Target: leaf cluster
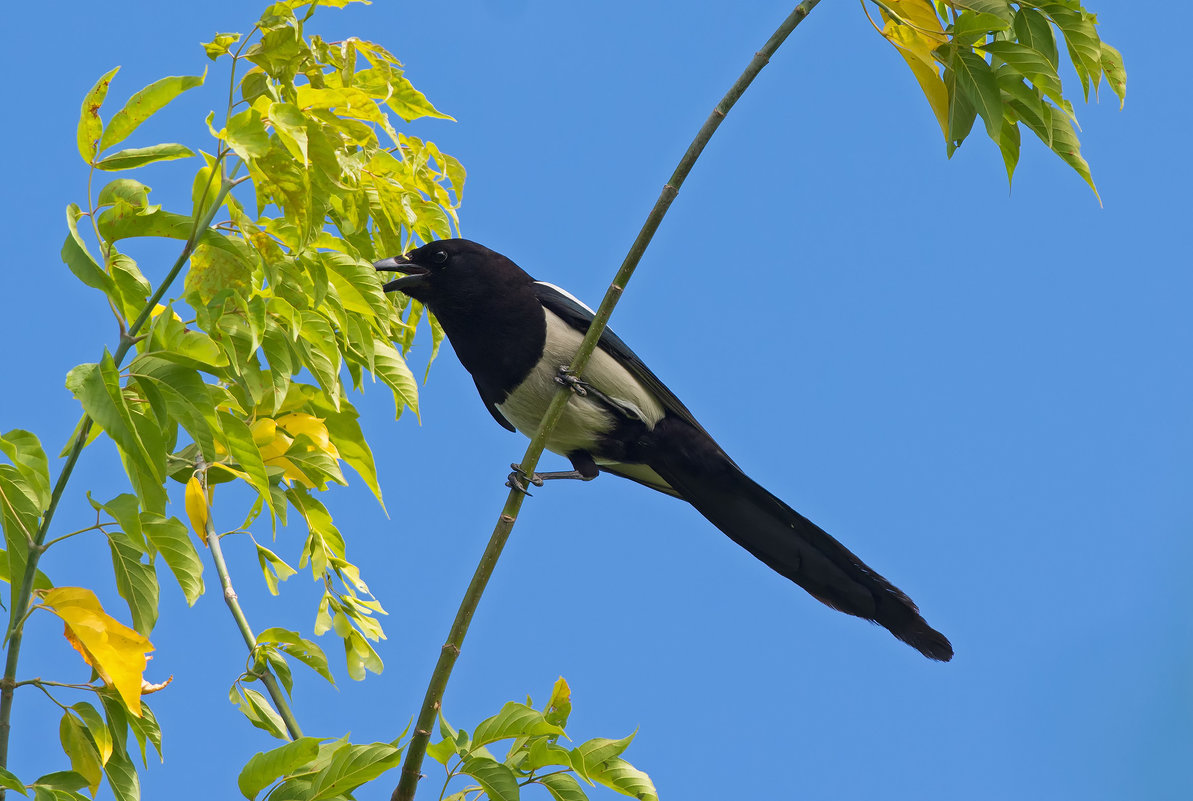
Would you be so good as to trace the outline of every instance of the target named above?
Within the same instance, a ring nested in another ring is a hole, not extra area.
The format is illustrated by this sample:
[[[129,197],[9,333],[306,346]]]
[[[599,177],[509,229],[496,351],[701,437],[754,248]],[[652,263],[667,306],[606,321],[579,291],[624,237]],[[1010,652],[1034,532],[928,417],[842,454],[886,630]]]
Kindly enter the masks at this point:
[[[884,24],[879,32],[896,47],[911,69],[926,96],[941,127],[950,157],[968,136],[979,116],[988,135],[1000,148],[1010,183],[1019,159],[1023,125],[1085,180],[1097,196],[1089,165],[1081,155],[1074,107],[1062,89],[1058,32],[1087,101],[1104,77],[1122,104],[1126,93],[1126,74],[1121,53],[1099,38],[1096,16],[1083,8],[1079,0],[1050,0],[1046,2],[1010,2],[1006,0],[957,0],[953,2],[931,2],[927,0],[870,0],[878,6]]]
[[[467,731],[454,729],[441,714],[439,718],[441,740],[427,747],[426,754],[448,769],[441,800],[454,778],[465,776],[476,782],[447,796],[447,801],[474,801],[483,797],[498,801],[517,801],[523,788],[532,785],[544,786],[555,801],[585,801],[588,797],[583,785],[601,784],[622,795],[647,801],[657,801],[657,793],[649,776],[621,757],[634,738],[634,733],[621,739],[593,738],[570,748],[560,744],[572,707],[570,688],[561,676],[542,710],[534,709],[530,698],[525,704],[509,702],[496,714],[479,722],[470,736]],[[510,741],[505,757],[500,760],[489,750],[489,746]]]

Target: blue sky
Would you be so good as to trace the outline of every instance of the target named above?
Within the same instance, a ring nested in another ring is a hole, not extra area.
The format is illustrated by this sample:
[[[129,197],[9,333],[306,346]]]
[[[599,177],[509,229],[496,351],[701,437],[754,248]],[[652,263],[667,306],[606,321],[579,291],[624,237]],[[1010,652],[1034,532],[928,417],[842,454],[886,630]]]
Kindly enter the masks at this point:
[[[1104,207],[1062,161],[1028,139],[1012,193],[996,148],[977,131],[951,161],[910,73],[852,3],[822,2],[735,108],[689,179],[617,310],[612,324],[753,477],[820,524],[911,595],[958,651],[952,664],[931,664],[880,629],[829,611],[749,557],[685,505],[614,478],[544,487],[527,504],[475,622],[445,700],[449,720],[468,728],[512,698],[543,700],[559,674],[573,686],[572,737],[639,735],[625,756],[652,775],[663,799],[746,798],[1187,799],[1193,791],[1193,506],[1193,388],[1188,154],[1180,143],[1193,121],[1175,82],[1184,58],[1155,34],[1166,22],[1121,0],[1095,0],[1103,38],[1124,52],[1130,81],[1125,112],[1110,95],[1076,110]],[[465,163],[463,232],[595,305],[674,164],[711,107],[790,8],[767,0],[747,4],[462,2],[449,5],[391,2],[319,14],[315,28],[330,40],[358,34],[389,46],[418,87],[458,122],[426,120],[407,126]],[[0,429],[31,428],[56,452],[80,411],[63,386],[65,371],[116,342],[105,304],[60,264],[64,205],[84,198],[86,173],[74,147],[79,101],[100,74],[122,63],[110,103],[164,74],[197,74],[207,62],[197,44],[216,31],[249,29],[256,5],[216,0],[167,15],[159,4],[122,1],[83,11],[23,3],[10,11],[9,66],[9,124],[0,129],[9,178],[1,201],[9,264],[0,304],[7,360]],[[358,402],[375,449],[390,518],[358,487],[335,491],[329,503],[369,584],[388,610],[384,674],[351,683],[329,638],[339,688],[301,681],[294,707],[308,734],[389,741],[413,716],[452,615],[506,493],[502,481],[526,442],[494,425],[461,367],[446,351],[424,387],[422,425],[410,414],[394,423],[387,392],[371,392]],[[226,703],[227,686],[243,668],[243,647],[208,571],[208,594],[187,610],[177,589],[165,585],[151,678],[176,680],[152,701],[166,733],[166,762],[142,774],[145,797],[234,797],[238,767],[273,742]],[[251,621],[310,631],[319,589],[302,573],[268,596],[246,543],[225,543]],[[56,709],[29,690],[18,695],[12,768],[26,780],[58,767]],[[95,585],[116,611],[104,542],[77,538],[42,562],[55,583]],[[209,147],[202,116],[221,105],[216,80],[174,104],[138,136]],[[53,622],[34,619],[19,675],[87,679]],[[88,450],[58,522],[63,532],[88,523],[84,489],[103,499],[123,490],[99,445]],[[184,205],[194,167],[162,164],[143,172],[158,203]],[[147,274],[165,274],[174,245],[136,253]],[[301,537],[281,533],[277,548],[296,563]],[[387,799],[392,782],[383,780],[357,797]],[[430,342],[410,355],[418,373]]]

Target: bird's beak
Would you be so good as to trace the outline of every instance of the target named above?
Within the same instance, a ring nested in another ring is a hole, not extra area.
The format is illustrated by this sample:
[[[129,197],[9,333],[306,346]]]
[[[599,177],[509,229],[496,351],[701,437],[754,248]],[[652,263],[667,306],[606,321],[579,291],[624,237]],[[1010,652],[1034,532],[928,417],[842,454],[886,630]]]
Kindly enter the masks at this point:
[[[428,269],[408,260],[406,256],[401,255],[374,262],[374,268],[379,271],[404,273],[403,277],[387,282],[383,287],[385,292],[397,291],[406,292],[411,289],[417,289],[426,286],[426,278],[429,273]]]

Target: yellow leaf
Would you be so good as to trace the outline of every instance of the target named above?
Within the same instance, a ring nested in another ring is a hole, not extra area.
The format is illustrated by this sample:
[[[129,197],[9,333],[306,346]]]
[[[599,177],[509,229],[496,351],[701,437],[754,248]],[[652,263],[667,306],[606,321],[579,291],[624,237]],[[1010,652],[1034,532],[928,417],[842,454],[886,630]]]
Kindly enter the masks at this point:
[[[201,482],[197,475],[192,475],[186,486],[185,495],[185,509],[193,529],[200,540],[206,541],[206,529],[209,518],[209,512],[206,494]]]
[[[338,450],[330,442],[328,429],[322,419],[306,413],[293,412],[277,418],[277,424],[290,434],[294,436],[305,434],[322,450],[335,458],[339,457]]]
[[[907,63],[930,104],[945,137],[948,137],[948,96],[946,87],[939,75],[938,66],[930,51],[947,39],[942,32],[938,38],[934,33],[902,24],[892,19],[885,24],[882,33],[896,48]],[[939,20],[935,25],[939,29]]]
[[[284,431],[279,431],[272,439],[263,444],[259,444],[260,451],[262,460],[267,464],[272,465],[276,464],[278,459],[284,455],[288,450],[293,441],[292,437],[288,436]]]
[[[885,0],[885,5],[890,12],[898,16],[899,21],[919,29],[920,33],[928,38],[936,40],[937,45],[945,43],[947,38],[943,31],[941,21],[931,3],[926,0]],[[886,8],[883,16],[887,16]]]
[[[277,421],[270,418],[263,418],[257,420],[249,427],[255,444],[259,447],[262,447],[273,441],[276,436],[277,425]]]
[[[140,698],[143,675],[147,662],[146,654],[154,648],[147,638],[106,614],[95,595],[89,589],[74,587],[59,587],[45,592],[42,596],[44,605],[64,621],[65,627],[64,633],[69,642],[96,671],[105,682],[115,688],[131,712],[139,718],[141,714]]]

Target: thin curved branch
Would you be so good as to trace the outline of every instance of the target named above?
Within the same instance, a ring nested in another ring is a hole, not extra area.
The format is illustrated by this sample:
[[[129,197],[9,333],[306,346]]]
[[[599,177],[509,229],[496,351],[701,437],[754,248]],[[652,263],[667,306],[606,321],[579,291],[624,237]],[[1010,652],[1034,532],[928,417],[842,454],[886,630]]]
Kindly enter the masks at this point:
[[[729,111],[787,37],[820,1],[805,0],[796,6],[759,51],[707,118],[666,184],[609,288],[569,369],[572,374],[580,375],[592,354],[625,287],[687,176],[706,145]],[[392,801],[413,801],[433,723],[441,707],[443,695],[475,610],[512,529],[525,496],[519,490],[511,489],[496,525],[462,601],[431,678],[403,764],[399,783],[392,796]],[[533,473],[550,434],[559,420],[570,398],[570,389],[562,386],[556,393],[519,466],[525,476]]]

